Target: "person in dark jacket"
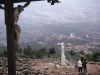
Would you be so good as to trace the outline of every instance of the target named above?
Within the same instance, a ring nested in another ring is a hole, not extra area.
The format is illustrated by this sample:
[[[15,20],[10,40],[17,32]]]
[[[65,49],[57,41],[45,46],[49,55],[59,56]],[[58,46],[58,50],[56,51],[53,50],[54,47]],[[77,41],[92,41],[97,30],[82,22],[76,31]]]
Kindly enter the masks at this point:
[[[84,69],[84,72],[87,72],[86,63],[86,59],[85,59],[83,54],[79,54],[79,55],[81,59],[82,65],[82,69]]]
[[[86,65],[86,59],[83,57],[81,57],[82,67],[83,70],[84,68],[84,72],[87,72]]]
[[[82,65],[83,70],[84,68],[84,72],[87,72],[86,63],[86,59],[83,58]]]

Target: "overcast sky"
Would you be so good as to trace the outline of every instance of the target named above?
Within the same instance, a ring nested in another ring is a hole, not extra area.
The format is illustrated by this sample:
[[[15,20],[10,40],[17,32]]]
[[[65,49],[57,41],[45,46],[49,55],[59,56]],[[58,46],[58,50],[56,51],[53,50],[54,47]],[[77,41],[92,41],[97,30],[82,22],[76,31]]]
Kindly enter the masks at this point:
[[[60,23],[58,22],[69,22],[67,23],[74,22],[91,22],[95,23],[99,21],[100,19],[100,0],[61,0],[61,3],[57,4],[56,4],[53,6],[52,6],[45,1],[37,2],[32,2],[25,10],[20,16],[21,17],[20,19],[24,20],[24,19],[26,20],[27,18],[27,21],[33,21],[33,23],[36,22],[51,23],[52,21]]]
[[[27,27],[27,30],[32,28],[32,29],[36,27],[37,26],[39,27],[45,25],[54,25],[70,23],[76,23],[85,22],[95,24],[99,24],[100,18],[100,0],[59,0],[62,2],[58,4],[56,4],[52,6],[48,3],[46,2],[48,1],[33,2],[23,11],[21,15],[20,14],[19,24],[21,24],[21,28],[23,28],[23,29]],[[16,3],[15,6],[17,5]]]
[[[47,1],[34,2],[30,2],[32,3],[21,13],[19,23],[23,22],[21,23],[23,23],[24,20],[27,25],[28,22],[28,25],[31,21],[31,25],[33,22],[34,24],[38,22],[39,23],[44,23],[44,22],[48,24],[49,22],[49,25],[52,21],[60,23],[58,22],[69,22],[67,23],[74,22],[90,22],[97,23],[100,19],[100,0],[59,0],[62,2],[58,4],[56,4],[53,6],[52,6],[48,3],[47,2]],[[3,16],[4,18],[3,12],[4,11],[0,10],[0,15],[1,19],[0,22],[3,22],[4,20]],[[20,3],[16,4],[13,5],[17,6],[19,4],[23,5],[25,3]]]
[[[34,27],[35,29],[35,25],[36,26],[40,27],[38,26],[49,25],[56,25],[62,23],[72,23],[87,22],[95,24],[99,24],[100,18],[100,0],[59,0],[62,2],[58,4],[56,4],[52,6],[45,0],[46,1],[31,2],[31,4],[26,8],[24,10],[20,15],[19,20],[19,22],[18,22],[21,27],[21,28],[23,32],[25,27],[27,31],[28,30],[31,30],[32,27],[32,31]],[[4,32],[1,29],[5,30],[4,19],[4,11],[0,9],[0,32]],[[21,5],[19,4],[23,5],[25,3],[16,3],[18,4],[14,4],[14,6]]]

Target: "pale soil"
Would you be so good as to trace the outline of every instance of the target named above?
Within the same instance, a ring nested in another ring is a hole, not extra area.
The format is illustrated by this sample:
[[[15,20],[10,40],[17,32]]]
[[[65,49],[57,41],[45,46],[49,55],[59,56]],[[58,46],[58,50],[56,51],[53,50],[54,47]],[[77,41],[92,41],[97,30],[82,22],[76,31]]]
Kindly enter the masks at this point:
[[[92,75],[100,75],[100,65],[94,64],[87,64],[87,72],[91,74]]]
[[[49,69],[45,69],[47,62],[38,62],[34,67],[33,64],[34,62],[31,63],[31,68],[35,70],[37,70],[35,69],[45,71],[49,73],[52,71],[56,72],[57,73],[62,73],[62,74],[66,72],[73,73],[78,73],[77,69],[76,71],[75,68],[71,69],[65,68],[61,69],[57,69],[53,67],[46,67]],[[87,64],[87,73],[88,73],[92,75],[100,75],[100,65],[94,64]]]

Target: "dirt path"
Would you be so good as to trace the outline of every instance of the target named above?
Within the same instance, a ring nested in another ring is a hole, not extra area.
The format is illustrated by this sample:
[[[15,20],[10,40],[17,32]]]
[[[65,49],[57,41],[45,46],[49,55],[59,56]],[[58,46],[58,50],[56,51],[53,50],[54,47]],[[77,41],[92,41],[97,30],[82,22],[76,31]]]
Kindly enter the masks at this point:
[[[41,62],[39,62],[34,66],[32,66],[31,65],[32,69],[36,69],[36,70],[40,69],[41,71],[45,71],[44,70],[48,72],[55,71],[56,72],[63,73],[67,72],[72,73],[77,73],[79,72],[74,69],[73,70],[71,69],[64,69],[66,68],[62,69],[55,69],[53,66],[52,68],[48,67],[48,70],[45,70],[45,66],[44,65],[50,62],[44,62],[46,63],[39,61]],[[100,75],[100,65],[94,64],[87,64],[87,73],[91,74],[92,75]]]
[[[91,74],[92,75],[100,75],[100,65],[94,64],[87,64],[87,72]]]

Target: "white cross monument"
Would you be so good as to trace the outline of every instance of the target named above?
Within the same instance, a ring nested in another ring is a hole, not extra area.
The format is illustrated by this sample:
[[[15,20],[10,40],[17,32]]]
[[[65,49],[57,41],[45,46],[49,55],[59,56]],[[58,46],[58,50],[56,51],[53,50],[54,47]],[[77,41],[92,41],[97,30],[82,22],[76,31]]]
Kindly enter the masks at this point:
[[[68,61],[69,60],[66,60],[64,52],[65,52],[64,42],[60,43],[57,43],[57,45],[61,45],[61,66],[66,66],[70,65]]]

